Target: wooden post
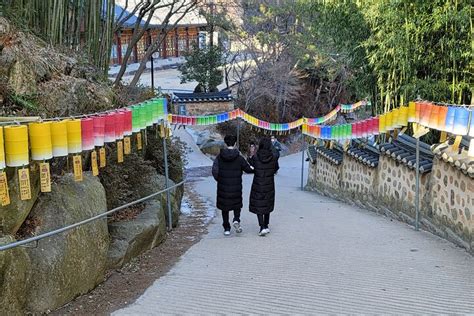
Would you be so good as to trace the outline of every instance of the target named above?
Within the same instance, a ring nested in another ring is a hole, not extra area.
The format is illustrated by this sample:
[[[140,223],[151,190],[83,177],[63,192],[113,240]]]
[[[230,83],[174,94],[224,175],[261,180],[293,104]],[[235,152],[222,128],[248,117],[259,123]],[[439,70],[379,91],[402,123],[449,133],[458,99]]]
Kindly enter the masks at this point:
[[[175,57],[179,57],[179,44],[178,42],[179,38],[178,33],[178,29],[176,26],[175,31],[175,44],[174,42],[175,50]]]
[[[164,60],[165,59],[167,58],[167,40],[166,36],[167,37],[165,32],[164,31],[163,29],[162,32],[164,37],[163,40],[163,52],[162,56]]]
[[[190,46],[189,39],[189,28],[187,27],[185,28],[186,32],[186,51],[189,52],[189,47],[190,49],[189,44]]]
[[[121,35],[121,31],[117,31],[115,35],[116,36],[117,50],[117,58],[118,64],[122,64],[122,52]]]

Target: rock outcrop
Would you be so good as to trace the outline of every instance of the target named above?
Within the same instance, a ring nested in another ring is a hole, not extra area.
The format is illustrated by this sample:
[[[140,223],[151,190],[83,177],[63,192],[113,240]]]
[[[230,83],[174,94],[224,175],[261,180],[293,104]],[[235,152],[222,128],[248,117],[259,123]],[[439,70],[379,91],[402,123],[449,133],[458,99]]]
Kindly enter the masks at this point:
[[[31,312],[44,312],[62,306],[77,296],[88,292],[104,280],[109,240],[106,217],[43,240],[39,241],[35,248],[25,248],[31,262],[28,268],[32,276],[27,284],[26,295],[27,299],[26,309]],[[72,175],[68,174],[61,178],[58,182],[53,184],[51,193],[40,196],[30,215],[33,222],[38,223],[35,234],[40,234],[78,222],[106,211],[106,199],[104,189],[97,178],[84,173],[84,182],[75,182]]]

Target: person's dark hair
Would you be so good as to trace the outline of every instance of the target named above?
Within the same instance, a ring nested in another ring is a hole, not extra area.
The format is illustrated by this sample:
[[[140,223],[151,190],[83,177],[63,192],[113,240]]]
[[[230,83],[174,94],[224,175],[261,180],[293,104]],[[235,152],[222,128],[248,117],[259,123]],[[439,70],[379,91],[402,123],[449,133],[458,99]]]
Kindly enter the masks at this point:
[[[225,144],[229,147],[231,147],[235,146],[237,140],[236,136],[232,135],[226,135],[224,138],[224,140]]]
[[[272,144],[270,138],[265,137],[261,139],[259,143],[259,150],[262,149],[271,150],[272,146]]]

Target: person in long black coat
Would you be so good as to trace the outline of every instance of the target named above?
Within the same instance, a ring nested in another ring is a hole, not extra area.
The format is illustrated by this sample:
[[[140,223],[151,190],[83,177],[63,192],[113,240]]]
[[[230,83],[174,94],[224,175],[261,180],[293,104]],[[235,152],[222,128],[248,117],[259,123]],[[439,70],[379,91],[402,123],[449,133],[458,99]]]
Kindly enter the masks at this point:
[[[249,159],[249,163],[254,167],[254,176],[250,196],[250,200],[249,211],[257,215],[260,228],[259,236],[264,236],[270,232],[268,225],[269,225],[270,213],[274,210],[275,198],[275,188],[274,177],[279,168],[278,159],[277,155],[274,153],[271,140],[268,138],[263,138],[260,141],[256,155]]]
[[[241,154],[238,149],[234,148],[236,141],[236,137],[232,135],[228,135],[224,138],[227,148],[221,150],[219,154],[216,158],[213,165],[212,172],[213,176],[217,182],[217,208],[221,210],[223,219],[224,235],[229,236],[231,227],[229,220],[229,212],[234,211],[233,225],[236,232],[241,234],[242,230],[240,223],[240,214],[243,206],[242,197],[242,176],[243,172],[252,173],[253,169]]]

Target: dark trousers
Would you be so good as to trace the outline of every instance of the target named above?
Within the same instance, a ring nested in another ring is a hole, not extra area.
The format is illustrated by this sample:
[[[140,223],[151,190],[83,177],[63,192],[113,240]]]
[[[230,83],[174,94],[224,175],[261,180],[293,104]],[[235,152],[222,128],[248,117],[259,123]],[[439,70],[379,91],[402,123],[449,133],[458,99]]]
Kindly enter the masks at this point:
[[[259,225],[262,229],[267,228],[268,228],[270,216],[270,212],[269,214],[265,214],[263,215],[259,214],[257,215],[258,219]]]
[[[229,213],[232,211],[226,211],[222,210],[223,226],[226,231],[229,230],[230,230],[231,226],[229,220]],[[240,223],[240,217],[241,211],[240,209],[238,210],[234,210],[234,217],[233,222],[237,221],[238,222]]]

